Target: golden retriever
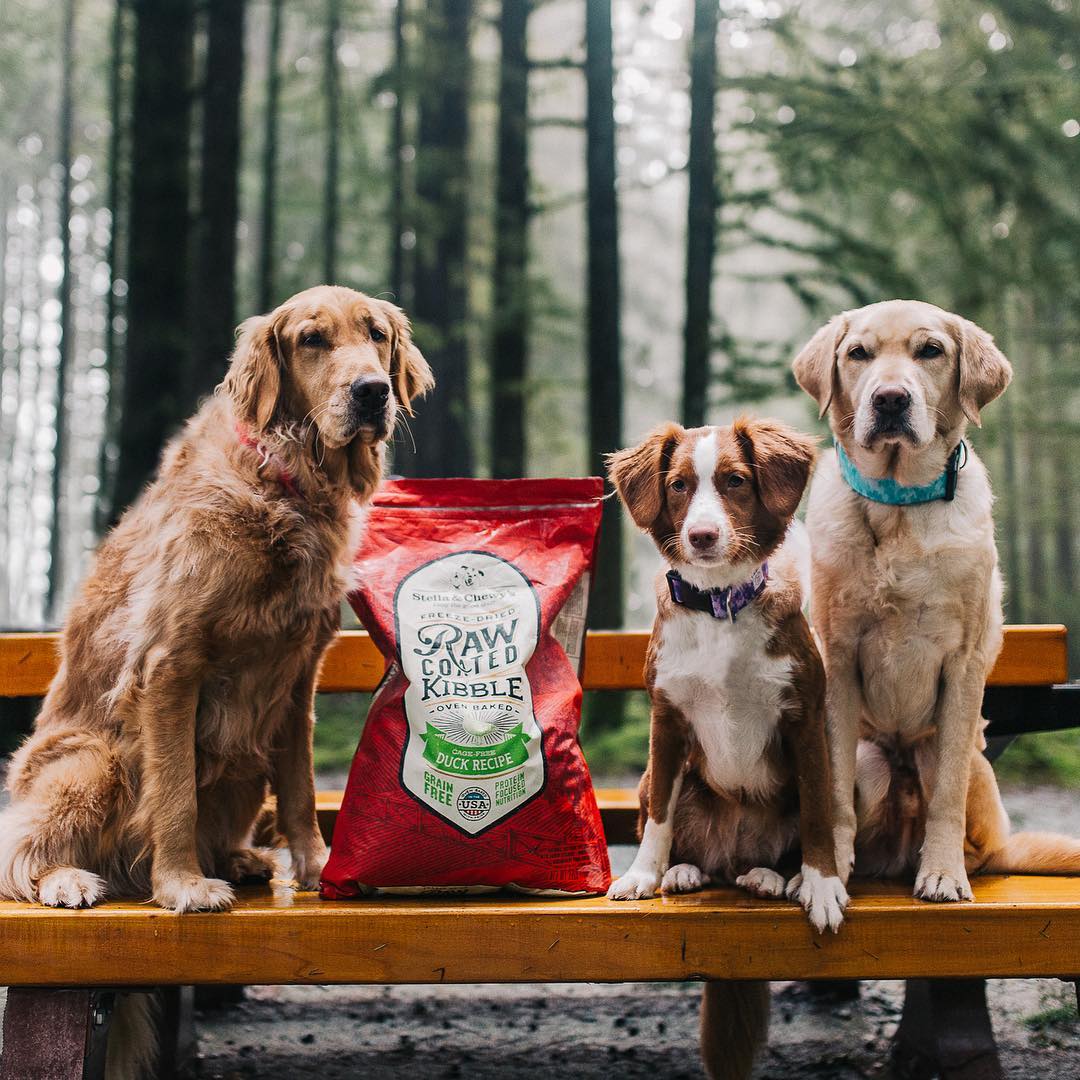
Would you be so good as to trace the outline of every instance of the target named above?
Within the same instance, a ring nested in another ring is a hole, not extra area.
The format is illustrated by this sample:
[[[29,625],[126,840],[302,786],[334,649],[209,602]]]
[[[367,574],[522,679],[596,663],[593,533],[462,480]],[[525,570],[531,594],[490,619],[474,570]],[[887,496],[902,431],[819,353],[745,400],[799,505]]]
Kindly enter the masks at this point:
[[[1002,587],[994,539],[991,489],[986,471],[974,451],[963,442],[968,423],[980,424],[980,411],[1006,389],[1012,368],[986,332],[967,320],[926,303],[896,300],[845,312],[817,332],[793,362],[796,379],[829,417],[837,450],[822,456],[811,489],[807,519],[812,555],[812,615],[823,649],[827,678],[826,706],[834,784],[838,870],[845,878],[851,867],[870,874],[915,874],[915,896],[934,901],[971,900],[969,872],[1080,872],[1080,843],[1058,835],[1011,834],[992,770],[983,757],[982,695],[1003,640]]]
[[[434,384],[400,309],[343,287],[316,287],[243,324],[228,373],[216,392],[165,450],[158,474],[103,543],[68,615],[60,665],[31,736],[13,757],[8,779],[12,802],[0,815],[0,895],[68,908],[89,905],[108,893],[140,893],[177,912],[226,908],[234,898],[229,882],[273,875],[276,864],[251,846],[251,830],[270,785],[277,795],[278,823],[289,845],[293,875],[302,888],[316,888],[326,855],[315,817],[312,761],[313,695],[321,656],[336,630],[364,503],[380,480],[386,442],[399,411]]]

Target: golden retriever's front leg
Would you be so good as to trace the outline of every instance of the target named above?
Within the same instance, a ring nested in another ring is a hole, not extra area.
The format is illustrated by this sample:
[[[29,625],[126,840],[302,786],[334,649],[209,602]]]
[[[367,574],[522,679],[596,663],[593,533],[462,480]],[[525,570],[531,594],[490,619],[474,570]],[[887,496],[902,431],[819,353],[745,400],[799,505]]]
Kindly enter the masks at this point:
[[[288,841],[292,862],[292,872],[301,889],[317,889],[327,857],[327,852],[316,817],[312,742],[314,722],[314,696],[317,667],[317,660],[295,686],[287,715],[280,733],[274,761],[274,785],[277,796],[278,826]]]
[[[205,877],[197,853],[196,709],[199,691],[198,674],[188,666],[176,664],[169,656],[151,656],[147,662],[146,687],[139,706],[143,747],[142,782],[140,814],[150,837],[152,863],[151,878],[154,901],[178,912],[226,909],[235,898],[228,882]]]
[[[933,901],[973,900],[973,896],[965,868],[964,844],[968,788],[980,717],[985,668],[969,654],[962,654],[944,664],[941,688],[935,716],[937,731],[934,776],[927,812],[927,821],[914,892],[915,897]]]

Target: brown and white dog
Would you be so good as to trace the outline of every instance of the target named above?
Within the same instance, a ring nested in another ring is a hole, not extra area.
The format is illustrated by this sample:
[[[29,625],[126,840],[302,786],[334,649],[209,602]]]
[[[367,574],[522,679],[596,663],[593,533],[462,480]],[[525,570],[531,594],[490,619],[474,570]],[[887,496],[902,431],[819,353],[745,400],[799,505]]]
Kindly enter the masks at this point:
[[[650,534],[671,569],[657,578],[657,613],[647,655],[646,680],[651,700],[650,760],[640,788],[642,815],[641,845],[630,869],[611,886],[608,896],[618,901],[691,891],[713,880],[734,883],[756,896],[797,899],[817,931],[839,929],[848,897],[835,868],[828,755],[824,727],[824,670],[802,609],[803,579],[809,564],[804,531],[792,521],[815,460],[813,440],[769,420],[739,420],[733,427],[685,429],[672,423],[655,429],[640,445],[610,456],[610,477],[636,524]],[[708,984],[702,1007],[703,1055],[711,1076],[745,1076],[767,1027],[767,985]],[[788,881],[782,872],[788,860],[796,872]]]
[[[273,874],[276,864],[252,846],[251,831],[270,785],[277,794],[278,823],[290,846],[293,874],[303,888],[316,888],[326,854],[315,817],[311,743],[314,689],[319,662],[338,625],[364,503],[381,477],[385,444],[399,411],[432,385],[431,371],[411,340],[408,322],[396,307],[345,288],[319,287],[295,296],[273,312],[244,322],[225,382],[166,448],[158,475],[103,543],[69,614],[62,638],[61,663],[30,738],[15,755],[7,778],[13,801],[0,815],[0,896],[58,906],[90,906],[108,892],[143,894],[176,911],[221,909],[234,899],[229,882]]]
[[[827,721],[835,787],[837,867],[845,882],[853,863],[861,874],[915,874],[915,896],[934,901],[971,900],[970,872],[1080,873],[1080,843],[1059,835],[1011,834],[992,770],[983,756],[981,705],[985,681],[1003,643],[1002,584],[997,563],[989,479],[976,454],[962,442],[969,422],[980,425],[980,411],[1006,389],[1013,372],[988,333],[965,319],[923,302],[888,301],[840,314],[817,332],[793,362],[796,379],[828,417],[838,450],[823,455],[811,489],[807,519],[812,551],[812,613],[827,667]]]

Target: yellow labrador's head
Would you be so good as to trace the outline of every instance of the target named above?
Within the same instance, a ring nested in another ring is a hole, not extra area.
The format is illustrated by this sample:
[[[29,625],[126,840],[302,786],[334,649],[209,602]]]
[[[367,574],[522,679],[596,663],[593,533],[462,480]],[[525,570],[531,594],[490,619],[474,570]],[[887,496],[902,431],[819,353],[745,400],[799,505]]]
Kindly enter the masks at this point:
[[[258,432],[276,425],[312,425],[327,448],[336,449],[357,441],[368,446],[385,440],[393,430],[398,408],[411,413],[411,399],[433,387],[432,371],[411,339],[409,322],[397,306],[340,286],[318,286],[295,295],[269,314],[243,322],[230,368],[222,385],[238,417]]]
[[[793,369],[799,385],[817,400],[822,417],[828,411],[833,432],[873,452],[891,444],[918,450],[939,438],[956,441],[967,421],[980,425],[980,410],[1004,391],[1012,376],[1012,367],[987,333],[969,321],[924,302],[896,300],[870,305],[838,315],[818,331],[793,361]]]

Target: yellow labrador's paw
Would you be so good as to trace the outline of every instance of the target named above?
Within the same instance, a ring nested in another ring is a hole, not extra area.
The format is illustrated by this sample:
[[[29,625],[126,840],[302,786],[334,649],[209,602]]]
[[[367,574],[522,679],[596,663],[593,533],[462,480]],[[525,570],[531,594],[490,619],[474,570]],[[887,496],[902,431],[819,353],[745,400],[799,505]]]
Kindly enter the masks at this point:
[[[40,878],[37,885],[38,900],[46,906],[76,908],[91,906],[101,898],[105,890],[105,882],[101,877],[88,871],[72,867],[62,867],[51,871]]]
[[[652,898],[656,893],[661,881],[659,871],[643,870],[637,870],[632,868],[612,884],[607,893],[608,898],[615,900],[634,900]]]
[[[179,913],[198,911],[216,911],[230,908],[236,897],[227,881],[186,874],[156,881],[153,889],[154,899],[161,907],[171,909]]]
[[[803,863],[802,871],[789,882],[786,892],[787,896],[801,905],[806,913],[812,926],[819,934],[827,928],[836,934],[842,924],[849,899],[844,883],[839,876],[826,876],[813,867]]]
[[[973,894],[966,873],[962,867],[955,870],[949,870],[939,867],[928,867],[920,866],[914,889],[914,897],[929,901],[944,902],[973,901]]]
[[[328,855],[325,846],[320,842],[317,847],[313,846],[305,850],[291,850],[292,868],[291,873],[298,889],[302,891],[317,891],[320,886],[320,880]]]
[[[240,849],[229,853],[226,860],[225,878],[229,881],[235,883],[254,879],[267,881],[276,876],[280,870],[271,852],[257,849]]]
[[[662,878],[660,889],[663,895],[692,892],[700,889],[709,882],[709,878],[698,867],[691,864],[681,863],[669,868]]]
[[[775,871],[769,868],[757,867],[736,878],[735,885],[760,898],[773,899],[780,898],[784,895],[785,881],[783,877]]]
[[[854,830],[845,826],[837,825],[834,829],[834,841],[835,859],[838,875],[845,886],[855,864],[855,850],[854,846],[855,836]]]

